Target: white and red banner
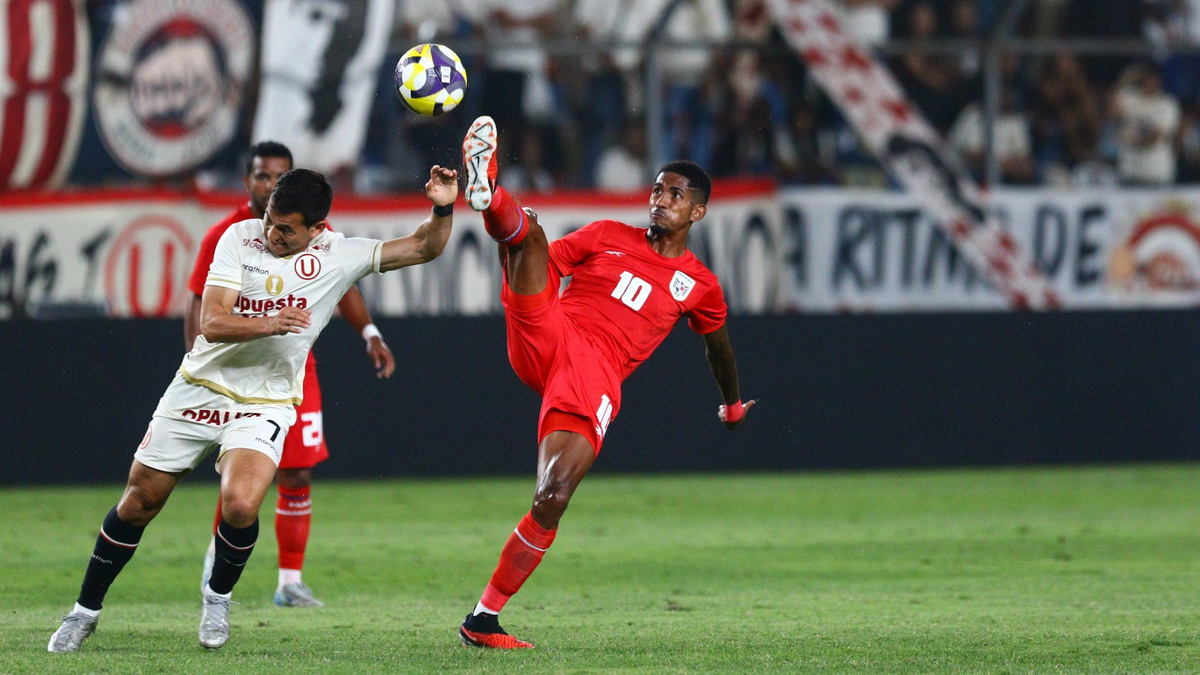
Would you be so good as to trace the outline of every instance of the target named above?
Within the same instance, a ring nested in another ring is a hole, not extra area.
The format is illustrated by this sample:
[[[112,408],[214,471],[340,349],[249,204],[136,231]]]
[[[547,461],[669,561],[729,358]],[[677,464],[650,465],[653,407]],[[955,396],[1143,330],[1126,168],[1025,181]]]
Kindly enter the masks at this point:
[[[89,43],[86,14],[83,0],[0,0],[0,36],[7,38],[0,41],[0,191],[57,188],[75,161],[87,105]]]
[[[734,313],[965,311],[1005,311],[1013,305],[960,251],[917,196],[875,191],[784,189],[745,184],[718,186],[706,218],[693,228],[689,246],[718,274]],[[81,316],[148,317],[180,315],[186,298],[185,285],[201,236],[239,201],[237,194],[184,198],[150,192],[120,195],[0,197],[0,318]],[[1041,274],[1059,289],[1064,309],[1180,308],[1200,306],[1200,191],[1078,191],[1006,190],[995,193],[987,206],[989,215],[1031,257]],[[499,313],[499,268],[493,243],[485,236],[479,216],[460,205],[451,241],[442,257],[431,263],[364,279],[360,286],[378,316],[478,315]],[[617,196],[582,194],[527,199],[552,240],[601,217],[645,225],[647,209],[644,195]],[[330,217],[335,229],[350,235],[389,238],[408,234],[429,212],[423,197],[392,200],[336,200]]]
[[[776,23],[788,43],[801,56],[826,94],[842,111],[862,139],[906,190],[918,197],[928,213],[944,229],[967,258],[1001,290],[1013,307],[1044,309],[1059,306],[1059,298],[1053,286],[1033,268],[1023,250],[981,206],[980,192],[932,127],[910,101],[893,76],[843,28],[845,24],[839,9],[826,0],[767,0]]]
[[[200,241],[208,227],[226,215],[243,197],[234,195],[187,197],[148,193],[0,198],[0,320],[27,316],[46,318],[77,316],[156,317],[181,315],[187,295],[186,284]],[[692,230],[691,246],[723,280],[728,302],[734,311],[769,312],[781,304],[780,263],[784,246],[771,185],[718,187],[705,220]],[[499,313],[500,270],[494,243],[484,233],[481,217],[460,203],[451,239],[442,257],[429,264],[365,278],[360,285],[373,312],[380,316],[470,315]],[[551,240],[597,219],[610,218],[641,226],[648,224],[648,195],[615,196],[588,194],[530,199]],[[422,196],[392,200],[360,200],[336,198],[330,220],[335,229],[348,235],[385,239],[408,235],[429,213],[429,204]]]
[[[954,244],[916,195],[863,191],[797,189],[781,191],[778,202],[785,246],[780,284],[784,290],[777,310],[792,312],[885,312],[1007,310],[1013,305]],[[1021,249],[1027,251],[1040,273],[1058,289],[1063,309],[1114,309],[1200,306],[1200,191],[1072,191],[1006,190],[995,193],[987,206],[989,215]]]

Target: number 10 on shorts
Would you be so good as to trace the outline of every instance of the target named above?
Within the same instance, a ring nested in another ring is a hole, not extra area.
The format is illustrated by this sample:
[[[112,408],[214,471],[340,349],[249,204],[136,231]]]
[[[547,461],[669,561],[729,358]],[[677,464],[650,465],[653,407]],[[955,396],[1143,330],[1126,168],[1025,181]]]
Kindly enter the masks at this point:
[[[600,404],[596,412],[597,425],[596,430],[599,436],[603,439],[611,419],[613,411],[613,406],[609,397],[603,393]]]

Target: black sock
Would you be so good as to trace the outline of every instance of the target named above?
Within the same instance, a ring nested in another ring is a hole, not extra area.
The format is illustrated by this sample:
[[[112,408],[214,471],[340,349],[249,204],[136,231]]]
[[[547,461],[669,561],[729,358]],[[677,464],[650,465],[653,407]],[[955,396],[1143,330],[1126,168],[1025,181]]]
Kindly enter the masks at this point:
[[[240,577],[241,573],[253,550],[259,532],[259,522],[257,518],[250,526],[243,528],[235,528],[223,519],[218,526],[215,541],[216,556],[208,587],[215,593],[224,594],[230,593]]]
[[[135,552],[145,528],[124,522],[117,516],[117,509],[115,505],[104,519],[85,576],[77,603],[86,608],[99,611],[109,587]]]

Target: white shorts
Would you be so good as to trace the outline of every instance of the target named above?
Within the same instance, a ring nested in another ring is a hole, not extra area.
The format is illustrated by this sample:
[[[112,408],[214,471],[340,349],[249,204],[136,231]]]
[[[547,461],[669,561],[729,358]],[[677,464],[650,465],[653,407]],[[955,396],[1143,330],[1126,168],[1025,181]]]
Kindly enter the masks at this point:
[[[189,383],[178,372],[158,404],[147,432],[135,454],[135,459],[148,467],[165,472],[176,473],[194,469],[213,450],[219,448],[218,461],[225,451],[235,448],[246,448],[266,454],[278,467],[288,429],[295,423],[295,406],[274,404],[243,404],[201,386]]]

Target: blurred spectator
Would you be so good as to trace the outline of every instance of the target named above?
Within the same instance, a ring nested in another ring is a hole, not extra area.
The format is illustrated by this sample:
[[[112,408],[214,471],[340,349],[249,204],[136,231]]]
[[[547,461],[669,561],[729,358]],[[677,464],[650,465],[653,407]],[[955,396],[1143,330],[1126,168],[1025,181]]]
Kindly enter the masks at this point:
[[[1053,57],[1038,80],[1034,105],[1035,115],[1035,146],[1038,163],[1043,171],[1069,172],[1070,167],[1093,156],[1101,131],[1099,103],[1080,63],[1073,55],[1061,53]]]
[[[626,117],[627,106],[623,77],[611,52],[605,49],[584,55],[581,64],[584,72],[583,87],[574,98],[583,144],[583,183],[593,185],[597,180],[596,174],[602,153],[617,140]],[[577,0],[574,10],[575,35],[595,45],[603,45],[620,39],[619,29],[637,0]]]
[[[1002,182],[1030,185],[1035,177],[1030,124],[1024,111],[1014,109],[1010,95],[1007,89],[1002,91],[1000,114],[993,124],[994,150],[1000,167]],[[985,174],[985,130],[983,106],[979,103],[972,103],[963,110],[956,121],[950,133],[950,143],[961,155],[978,180],[982,181]]]
[[[891,33],[891,12],[899,4],[899,0],[841,0],[845,17],[847,32],[868,47],[875,47],[887,41]]]
[[[1144,64],[1136,64],[1121,75],[1113,96],[1112,115],[1118,126],[1118,172],[1123,183],[1131,185],[1164,185],[1174,182],[1176,170],[1175,141],[1180,124],[1180,107],[1178,102],[1162,90],[1162,79],[1155,69]]]
[[[957,113],[957,91],[958,79],[956,69],[945,57],[913,49],[902,56],[895,65],[896,76],[913,101],[939,131],[946,132]],[[921,1],[911,8],[908,25],[909,39],[915,42],[937,39],[938,21],[936,10],[931,2]]]
[[[638,118],[627,118],[622,128],[620,142],[607,148],[600,157],[596,173],[596,187],[603,190],[620,191],[637,190],[645,185],[646,153],[645,120]]]
[[[523,0],[517,3],[506,0],[462,0],[462,9],[491,44],[502,45],[488,52],[482,79],[481,110],[494,118],[500,130],[521,138],[528,119],[544,120],[554,116],[553,95],[547,80],[547,55],[540,43],[554,34],[561,0]],[[515,162],[517,148],[510,144],[501,144],[502,161]]]
[[[1193,105],[1188,108],[1184,116],[1180,135],[1179,150],[1180,155],[1178,181],[1184,183],[1195,183],[1200,182],[1200,106]]]
[[[821,132],[818,128],[816,115],[810,106],[802,104],[795,107],[791,113],[791,127],[787,139],[790,145],[780,148],[780,172],[782,180],[792,183],[822,185],[833,185],[840,182],[831,162],[825,161],[822,151]]]
[[[518,161],[505,168],[504,179],[506,188],[514,193],[543,192],[554,191],[556,182],[544,162],[545,154],[543,150],[544,136],[547,130],[531,125],[525,128],[519,137],[520,141],[517,145]]]
[[[1153,44],[1157,59],[1162,63],[1162,73],[1165,90],[1184,103],[1200,102],[1200,55],[1193,53],[1170,53],[1171,49],[1178,46],[1192,46],[1200,44],[1200,0],[1147,0],[1147,15],[1142,29],[1146,39]]]
[[[711,96],[722,64],[713,63],[714,49],[706,44],[682,47],[668,47],[658,50],[660,74],[664,84],[665,122],[663,138],[650,140],[659,142],[657,161],[661,159],[689,159],[707,169],[711,169],[716,135],[716,103]],[[627,41],[640,42],[646,39],[649,32],[662,21],[664,11],[672,9],[664,25],[663,38],[679,42],[709,41],[720,43],[730,39],[732,31],[728,8],[723,0],[685,0],[675,5],[669,0],[639,0],[622,26],[622,38]]]
[[[980,22],[980,14],[975,0],[955,0],[950,8],[950,28],[949,37],[958,40],[979,40],[985,37]],[[982,60],[980,51],[976,49],[968,49],[963,52],[958,60],[959,76],[963,78],[975,78],[980,72]]]

